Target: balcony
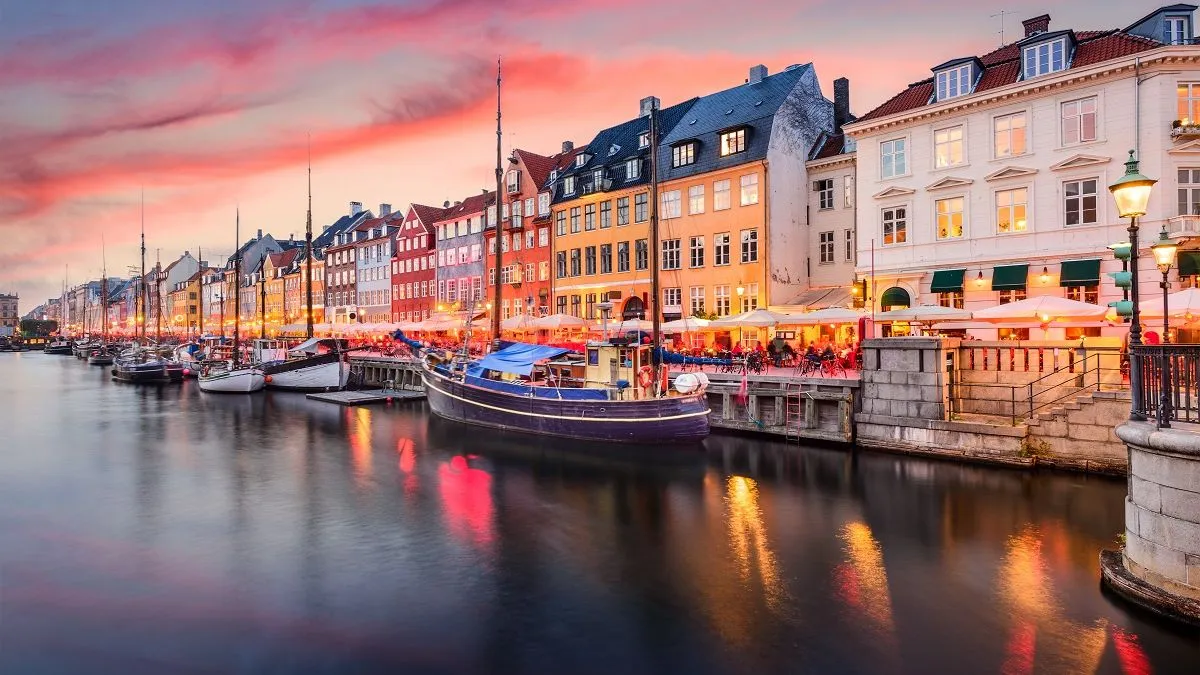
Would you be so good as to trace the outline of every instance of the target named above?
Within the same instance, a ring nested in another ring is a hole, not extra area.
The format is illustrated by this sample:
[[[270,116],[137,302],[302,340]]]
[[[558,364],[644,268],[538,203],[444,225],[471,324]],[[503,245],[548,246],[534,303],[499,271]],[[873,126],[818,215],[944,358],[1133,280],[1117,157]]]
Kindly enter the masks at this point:
[[[1187,140],[1200,138],[1200,122],[1184,119],[1182,120],[1175,120],[1171,123],[1170,136],[1173,140]]]
[[[1175,216],[1167,219],[1167,227],[1168,233],[1172,236],[1200,236],[1200,214],[1196,215],[1189,215]]]

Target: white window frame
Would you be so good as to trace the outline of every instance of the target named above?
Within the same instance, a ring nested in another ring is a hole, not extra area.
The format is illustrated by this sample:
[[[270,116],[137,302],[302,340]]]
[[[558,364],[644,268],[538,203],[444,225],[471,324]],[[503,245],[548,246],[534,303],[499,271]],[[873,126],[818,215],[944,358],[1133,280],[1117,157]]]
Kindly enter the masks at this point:
[[[1091,226],[1099,224],[1102,216],[1101,209],[1100,180],[1099,176],[1085,176],[1063,180],[1061,184],[1063,226],[1069,228]],[[1095,200],[1094,221],[1084,221],[1085,210],[1083,204],[1085,199],[1090,196]],[[1079,222],[1073,224],[1069,223],[1067,215],[1073,211],[1078,212]],[[1078,192],[1073,196],[1067,195],[1067,186],[1071,184],[1078,184]],[[1085,182],[1094,182],[1093,192],[1089,194],[1083,192]]]
[[[911,219],[912,210],[910,204],[897,204],[880,207],[880,241],[882,247],[900,246],[909,243],[907,235],[908,225]],[[890,223],[892,227],[892,242],[887,242],[887,227]],[[903,241],[897,241],[897,234],[903,230]],[[899,215],[895,214],[899,210],[904,212]],[[889,219],[889,211],[892,215]]]
[[[965,238],[967,231],[967,213],[969,205],[968,195],[962,194],[957,195],[949,195],[937,198],[933,200],[932,214],[934,221],[934,233],[936,241],[952,241],[961,240]],[[961,200],[961,211],[947,211],[948,214],[959,213],[961,224],[961,233],[957,236],[951,236],[948,228],[946,236],[942,236],[940,231],[941,229],[939,205],[943,203],[948,203],[956,200]]]
[[[732,232],[722,232],[714,234],[713,251],[713,261],[714,266],[727,266],[731,264],[732,256]],[[723,248],[723,254],[724,262],[721,261]]]
[[[995,231],[998,235],[1018,234],[1030,232],[1030,206],[1031,188],[1027,185],[996,189],[993,194],[993,207]],[[1003,207],[1008,211],[1011,222],[1010,228],[1002,231],[1000,211]],[[1019,211],[1024,211],[1025,228],[1017,229]],[[1001,195],[1009,195],[1010,203],[1001,207]],[[1015,201],[1020,196],[1024,196],[1024,202]]]
[[[824,265],[835,264],[836,258],[834,230],[819,232],[819,264]]]
[[[845,262],[854,262],[855,256],[855,250],[856,246],[854,232],[856,231],[852,228],[844,230],[844,248],[845,246],[844,258]]]
[[[1185,124],[1193,124],[1200,123],[1200,82],[1182,81],[1176,84],[1176,119]],[[1186,95],[1181,96],[1179,92],[1180,88],[1186,88]]]
[[[713,212],[717,211],[726,210],[731,208],[731,179],[718,180],[713,182]]]
[[[935,129],[932,136],[934,145],[933,149],[934,165],[935,170],[957,167],[967,164],[966,147],[966,132],[964,123]],[[953,155],[956,145],[959,156],[958,161],[954,161]],[[944,149],[947,154],[944,160],[940,154]],[[957,138],[954,137],[957,131]]]
[[[695,142],[687,142],[672,147],[672,168],[682,167],[694,164],[695,160]]]
[[[1060,145],[1064,147],[1078,146],[1098,141],[1101,137],[1100,128],[1100,99],[1098,95],[1092,95],[1060,101],[1058,110]],[[1076,140],[1068,141],[1066,131],[1068,106],[1078,106],[1078,112],[1073,117],[1074,121],[1072,128],[1078,135]],[[1091,115],[1093,120],[1092,129],[1093,136],[1089,138],[1084,137],[1084,121],[1087,115]],[[1083,110],[1084,104],[1089,102],[1092,104],[1092,109],[1089,113]]]
[[[678,270],[682,269],[682,252],[681,239],[677,238],[665,239],[661,242],[661,255],[660,259],[661,265],[660,269],[664,271]]]
[[[759,175],[756,173],[750,173],[739,176],[740,192],[739,206],[749,206],[758,204],[760,200],[759,191]]]
[[[703,214],[705,211],[705,184],[692,185],[688,187],[688,197],[689,201],[688,210],[689,215]]]
[[[719,134],[719,153],[721,157],[726,157],[746,151],[747,143],[747,129],[743,127]]]
[[[898,137],[879,142],[880,174],[880,179],[885,180],[909,175],[909,164],[907,157],[908,137]],[[887,163],[884,158],[892,157],[892,165],[891,172],[887,172]],[[902,166],[900,171],[896,171],[897,157]]]
[[[1030,116],[1028,110],[1021,110],[997,115],[992,118],[992,158],[997,159],[1004,159],[1022,156],[1029,152],[1029,137]],[[1021,152],[1012,152],[1014,135],[1013,131],[1016,127],[1011,123],[1018,118],[1022,120],[1020,127],[1023,131],[1021,137]],[[1000,154],[998,140],[1002,134],[1006,134],[1010,151],[1005,154]],[[1007,123],[1007,129],[1000,130],[1001,123]]]
[[[1021,59],[1023,79],[1027,80],[1068,69],[1070,57],[1066,37],[1064,36],[1027,46],[1022,49]]]
[[[627,160],[625,164],[626,176],[626,182],[638,179],[640,175],[641,162],[640,158],[632,158],[634,159]]]
[[[1189,21],[1187,16],[1165,16],[1163,24],[1163,41],[1169,45],[1179,45],[1184,44],[1192,37],[1187,34]]]
[[[941,71],[936,74],[936,84],[937,100],[942,101],[972,93],[974,85],[974,79],[973,75],[974,67],[970,62]]]
[[[705,260],[705,239],[704,235],[693,235],[689,237],[689,269],[704,268]]]
[[[681,190],[666,190],[661,193],[661,197],[662,219],[671,219],[680,218],[682,214]]]

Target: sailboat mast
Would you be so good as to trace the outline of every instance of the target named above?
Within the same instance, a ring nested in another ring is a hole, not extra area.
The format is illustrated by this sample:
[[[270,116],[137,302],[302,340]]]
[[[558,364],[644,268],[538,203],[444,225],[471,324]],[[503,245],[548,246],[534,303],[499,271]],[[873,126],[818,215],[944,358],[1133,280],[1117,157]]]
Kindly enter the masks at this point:
[[[203,259],[202,248],[198,247],[199,274],[198,285],[198,326],[197,337],[203,336],[204,332],[204,282],[206,274],[206,267]]]
[[[651,360],[656,390],[661,377],[659,371],[661,364],[660,353],[661,343],[661,294],[659,274],[659,254],[658,201],[657,160],[658,140],[657,117],[657,100],[652,100],[649,117],[650,182],[649,211],[650,218],[649,253],[651,268],[651,300],[649,304],[652,309],[652,342]]]
[[[155,303],[156,325],[156,342],[161,342],[161,317],[162,309],[161,286],[161,281],[160,277],[162,272],[161,263],[160,249],[156,249],[156,265],[155,270],[156,274],[155,283]]]
[[[266,309],[265,304],[266,300],[265,277],[265,264],[266,258],[264,254],[264,257],[260,263],[259,281],[260,299],[259,297],[260,320],[260,339],[266,339]]]
[[[498,349],[500,345],[500,315],[502,299],[502,283],[503,253],[504,247],[499,239],[507,235],[503,230],[502,216],[500,203],[503,185],[502,174],[501,80],[501,59],[497,58],[497,77],[496,81],[497,93],[496,124],[496,134],[497,135],[495,177],[496,182],[495,195],[496,230],[494,295],[491,314],[491,331],[494,342],[494,348]]]
[[[145,318],[144,314],[148,305],[148,288],[146,284],[145,257],[146,253],[144,229],[144,191],[143,189],[141,200],[141,226],[140,241],[141,269],[140,278],[141,292],[135,300],[135,320],[137,324],[134,329],[140,330],[141,337],[141,341],[145,342]],[[137,306],[140,303],[141,306],[140,311]]]
[[[233,343],[233,365],[236,369],[239,363],[240,309],[240,289],[241,285],[240,272],[240,263],[241,259],[240,250],[240,209],[236,212],[235,221],[234,285],[235,293],[235,317]]]
[[[108,307],[107,292],[107,280],[105,243],[103,233],[102,236],[102,267],[101,290],[101,308],[102,334],[102,342],[107,342],[107,311]]]
[[[311,136],[309,142],[308,171],[308,200],[306,222],[306,312],[306,338],[312,339],[314,331],[313,304],[313,280],[312,271],[313,249],[312,212],[312,200],[311,179],[312,175],[311,164]]]

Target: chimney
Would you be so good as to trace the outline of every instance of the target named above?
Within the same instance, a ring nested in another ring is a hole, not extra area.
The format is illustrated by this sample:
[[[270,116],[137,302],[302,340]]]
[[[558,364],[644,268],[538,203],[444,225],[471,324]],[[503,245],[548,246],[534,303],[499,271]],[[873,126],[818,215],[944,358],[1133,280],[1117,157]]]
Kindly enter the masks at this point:
[[[382,218],[390,215],[392,211],[392,206],[387,203],[379,203],[379,210],[378,217]]]
[[[574,148],[573,142],[568,140],[562,142],[562,152],[563,154],[571,152]]]
[[[257,232],[257,239],[262,239],[263,237],[263,233],[262,229],[258,229]]]
[[[359,215],[363,211],[361,202],[353,201],[350,204],[350,216],[353,217]]]
[[[759,64],[751,67],[749,70],[749,75],[748,84],[757,84],[767,77],[768,71],[765,65]]]
[[[449,208],[451,203],[449,200],[445,200],[443,204],[443,208]]]
[[[834,132],[840,132],[841,127],[851,121],[849,80],[845,76],[835,80],[833,84],[834,94]]]
[[[1050,14],[1044,14],[1039,16],[1022,21],[1022,24],[1025,30],[1025,37],[1029,37],[1041,33],[1047,32],[1049,28],[1050,18]]]
[[[649,117],[651,110],[657,110],[660,106],[660,101],[657,97],[651,96],[640,99],[639,110],[639,117]]]

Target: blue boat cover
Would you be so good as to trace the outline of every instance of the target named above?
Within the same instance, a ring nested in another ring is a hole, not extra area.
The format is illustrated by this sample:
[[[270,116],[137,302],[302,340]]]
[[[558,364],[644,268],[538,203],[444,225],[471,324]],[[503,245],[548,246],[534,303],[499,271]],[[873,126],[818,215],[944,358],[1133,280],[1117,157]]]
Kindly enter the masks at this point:
[[[507,382],[488,379],[471,375],[467,375],[464,381],[468,384],[500,392],[521,396],[531,396],[535,398],[580,401],[588,400],[595,401],[608,400],[608,391],[604,389],[576,388],[560,388],[548,386],[533,386],[518,382]]]
[[[545,345],[535,345],[523,343],[512,343],[487,355],[481,359],[470,364],[467,369],[468,374],[481,375],[483,370],[490,370],[526,376],[531,374],[533,366],[536,362],[570,353],[570,349]]]

